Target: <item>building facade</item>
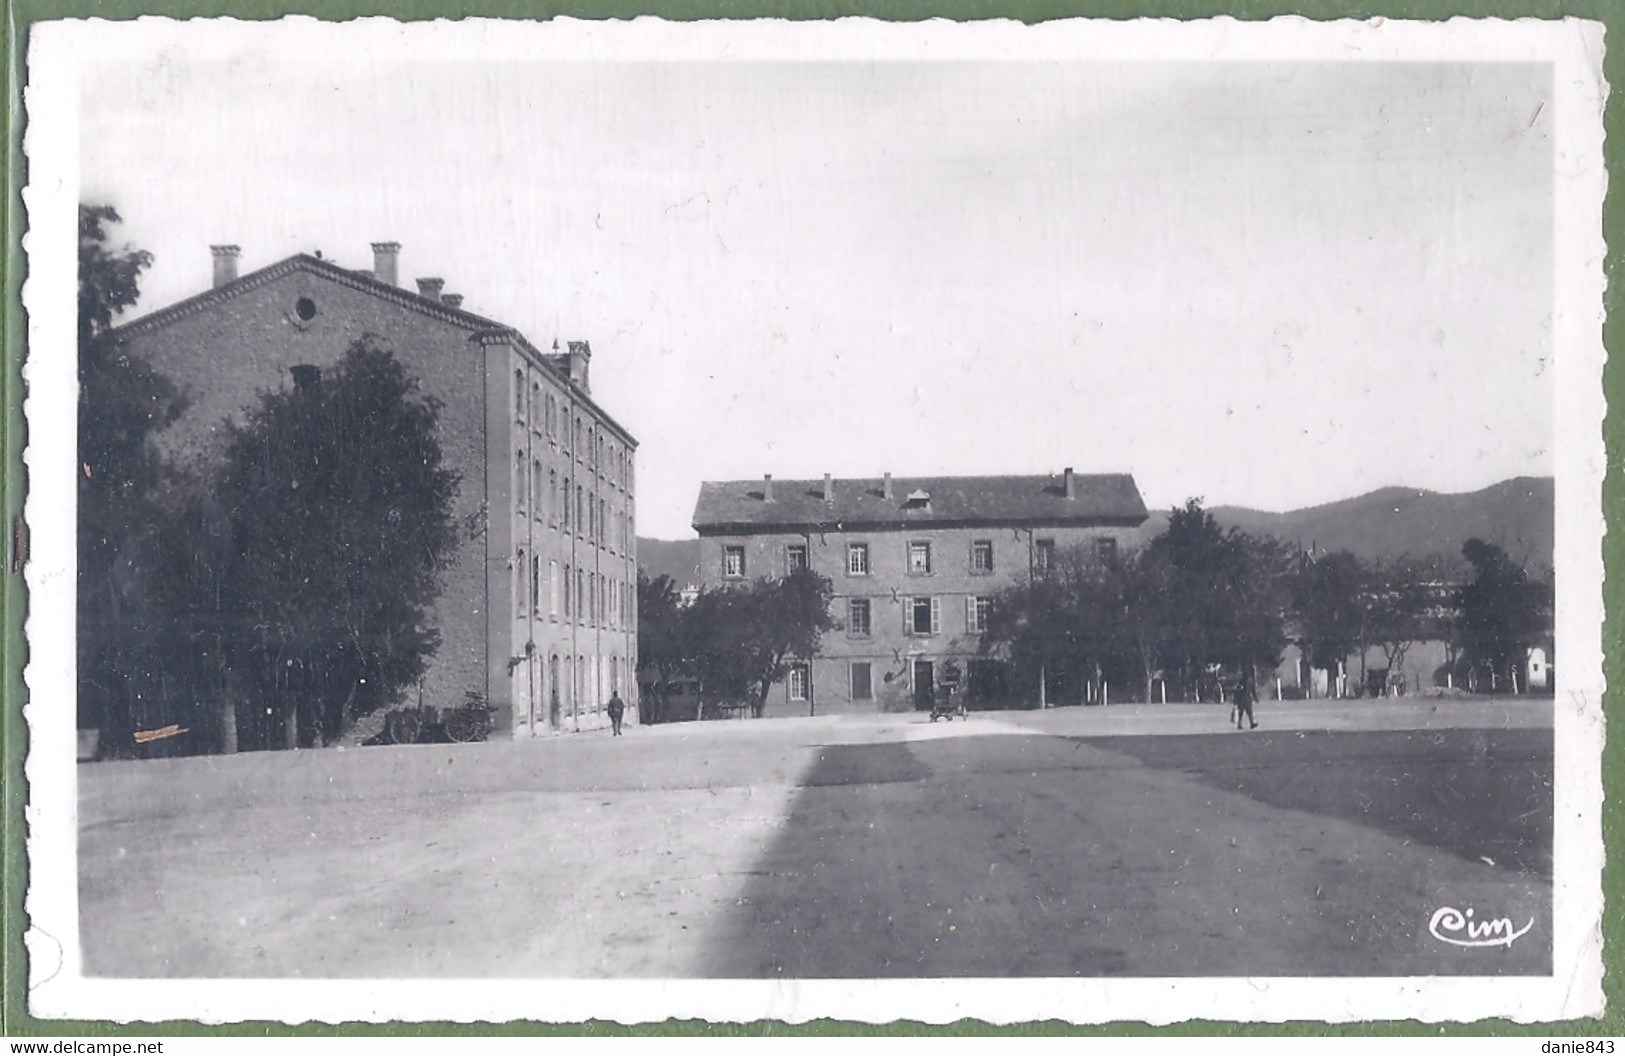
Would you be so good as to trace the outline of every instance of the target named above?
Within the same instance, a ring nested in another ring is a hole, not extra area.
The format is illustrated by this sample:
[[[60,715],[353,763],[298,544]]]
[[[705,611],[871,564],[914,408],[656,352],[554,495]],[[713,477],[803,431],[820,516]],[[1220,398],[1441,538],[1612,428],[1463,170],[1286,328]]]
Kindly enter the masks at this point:
[[[415,292],[398,285],[400,245],[375,243],[372,269],[349,270],[314,256],[298,255],[240,276],[236,246],[213,246],[213,288],[116,329],[115,338],[184,388],[191,402],[185,415],[161,434],[166,454],[199,468],[224,450],[225,423],[258,401],[258,393],[291,385],[295,367],[332,368],[363,334],[378,338],[439,405],[439,437],[445,464],[459,480],[453,514],[461,536],[433,616],[442,640],[420,687],[424,704],[456,705],[469,690],[481,693],[495,709],[497,736],[527,736],[608,726],[607,699],[618,692],[636,718],[636,613],[635,438],[592,400],[589,384],[591,349],[585,341],[541,351],[515,329],[471,312],[436,278],[417,279]]]
[[[1058,476],[953,477],[803,481],[736,481],[703,483],[693,521],[701,543],[701,583],[709,589],[809,567],[833,583],[835,628],[825,635],[818,657],[794,665],[788,678],[769,695],[768,714],[813,714],[900,711],[926,705],[945,675],[959,674],[966,693],[989,700],[1018,699],[1023,688],[1008,685],[1002,663],[981,648],[994,597],[999,591],[1043,575],[1061,555],[1082,548],[1104,559],[1135,544],[1148,513],[1131,475],[1075,475],[1070,468]]]

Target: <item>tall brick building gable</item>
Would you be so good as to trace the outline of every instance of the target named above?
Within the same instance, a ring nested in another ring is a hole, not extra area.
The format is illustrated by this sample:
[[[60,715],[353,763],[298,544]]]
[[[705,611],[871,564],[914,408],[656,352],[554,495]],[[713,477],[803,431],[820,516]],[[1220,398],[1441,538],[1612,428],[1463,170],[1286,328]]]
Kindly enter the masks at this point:
[[[1005,588],[1029,582],[1060,555],[1084,546],[1104,557],[1133,545],[1148,514],[1133,478],[1124,474],[1080,475],[1068,470],[1058,476],[1020,476],[789,480],[705,482],[692,521],[701,541],[701,582],[707,589],[782,574],[804,564],[833,583],[835,628],[824,636],[819,656],[802,665],[770,695],[769,713],[794,714],[907,710],[923,702],[952,664],[974,692],[989,699],[1019,697],[1023,689],[1006,684],[1001,663],[982,649],[982,636],[992,597]]]
[[[459,477],[453,515],[461,536],[433,616],[442,641],[421,685],[425,704],[456,705],[470,689],[484,694],[496,710],[498,734],[521,736],[609,725],[604,704],[617,691],[636,715],[635,439],[589,395],[590,348],[584,341],[543,352],[516,330],[466,310],[438,279],[419,279],[417,293],[396,285],[399,245],[378,242],[371,271],[351,271],[314,256],[298,255],[238,277],[236,246],[214,246],[214,288],[127,324],[114,332],[120,344],[172,378],[191,398],[187,413],[161,436],[167,454],[199,469],[224,450],[224,423],[257,402],[259,393],[291,385],[294,366],[332,368],[355,340],[369,334],[391,349],[426,394],[440,402],[439,437],[446,467]]]

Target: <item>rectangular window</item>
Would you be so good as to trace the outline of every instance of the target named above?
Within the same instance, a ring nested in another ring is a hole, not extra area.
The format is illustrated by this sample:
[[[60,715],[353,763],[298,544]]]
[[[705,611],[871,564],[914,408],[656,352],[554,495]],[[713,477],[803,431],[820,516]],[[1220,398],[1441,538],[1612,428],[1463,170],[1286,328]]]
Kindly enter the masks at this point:
[[[571,565],[564,565],[563,576],[564,612],[565,618],[571,618],[575,612],[574,601],[574,592]]]
[[[972,542],[970,570],[973,574],[988,574],[994,572],[993,543],[989,540]]]
[[[872,634],[871,619],[871,604],[868,598],[855,598],[848,601],[848,617],[847,632],[849,637],[868,637]]]
[[[531,559],[530,580],[530,607],[533,613],[540,613],[541,587],[541,572],[540,559],[538,555],[533,555]]]
[[[549,561],[549,598],[550,602],[549,615],[557,616],[559,609],[559,595],[558,566],[556,561]]]
[[[723,577],[732,579],[743,578],[745,574],[745,552],[743,546],[731,546],[724,546],[723,561]]]
[[[526,613],[526,581],[528,570],[526,551],[521,547],[517,551],[514,566],[514,594],[516,611],[521,614]]]
[[[790,701],[805,701],[809,699],[810,685],[810,674],[807,664],[797,664],[790,667],[788,679],[789,697]]]
[[[853,662],[851,666],[851,696],[854,701],[865,701],[873,699],[872,680],[872,670],[870,662]]]
[[[855,576],[865,576],[869,574],[869,556],[868,545],[864,543],[854,543],[848,545],[848,574]]]
[[[1095,557],[1098,563],[1110,565],[1116,561],[1117,555],[1117,540],[1112,537],[1100,537],[1093,541]]]
[[[967,630],[971,633],[982,633],[987,630],[992,604],[992,599],[988,597],[969,597],[967,601],[966,615],[967,619]]]
[[[922,541],[909,542],[908,551],[908,570],[910,575],[925,575],[931,573],[931,543]]]
[[[788,544],[786,548],[786,571],[791,574],[806,569],[808,565],[808,553],[806,544]]]
[[[1035,574],[1042,575],[1048,574],[1054,567],[1055,543],[1053,539],[1040,539],[1035,542],[1033,564]]]
[[[927,597],[910,598],[906,611],[907,617],[907,631],[910,635],[921,636],[940,634],[940,610],[939,599]]]

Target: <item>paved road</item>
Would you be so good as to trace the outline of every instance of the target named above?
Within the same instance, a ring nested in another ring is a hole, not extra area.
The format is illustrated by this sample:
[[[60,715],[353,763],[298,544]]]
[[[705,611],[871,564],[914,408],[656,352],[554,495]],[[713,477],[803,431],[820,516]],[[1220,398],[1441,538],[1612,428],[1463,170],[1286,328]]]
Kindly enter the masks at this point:
[[[1544,974],[1550,971],[1551,703],[1446,701],[1260,708],[1262,730],[1234,733],[1218,708],[1059,709],[929,725],[915,716],[694,724],[532,743],[368,749],[81,766],[81,916],[87,973],[100,975],[658,977]],[[1446,904],[1535,926],[1512,947],[1459,950],[1427,935],[1430,914]]]

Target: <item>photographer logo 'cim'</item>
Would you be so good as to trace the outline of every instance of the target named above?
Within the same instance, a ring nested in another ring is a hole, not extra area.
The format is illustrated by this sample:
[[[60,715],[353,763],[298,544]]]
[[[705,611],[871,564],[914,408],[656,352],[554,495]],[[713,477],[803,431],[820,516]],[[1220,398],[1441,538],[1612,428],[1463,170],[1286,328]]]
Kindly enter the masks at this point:
[[[1463,911],[1447,906],[1437,910],[1430,920],[1429,933],[1436,939],[1447,944],[1464,947],[1479,947],[1510,946],[1516,940],[1531,930],[1534,923],[1533,917],[1520,929],[1515,930],[1511,919],[1505,917],[1486,920],[1474,920],[1475,911],[1471,907]]]

